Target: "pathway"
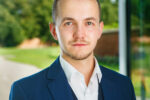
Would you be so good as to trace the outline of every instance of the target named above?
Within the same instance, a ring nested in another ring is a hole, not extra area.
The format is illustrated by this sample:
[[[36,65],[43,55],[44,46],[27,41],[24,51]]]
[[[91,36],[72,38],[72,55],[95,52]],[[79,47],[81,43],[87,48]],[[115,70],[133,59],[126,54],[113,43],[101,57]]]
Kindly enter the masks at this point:
[[[9,94],[11,86],[11,85],[14,81],[26,76],[30,75],[39,71],[41,70],[39,69],[38,69],[34,66],[30,66],[32,65],[18,63],[6,60],[5,58],[0,56],[0,100],[8,100],[9,98]]]

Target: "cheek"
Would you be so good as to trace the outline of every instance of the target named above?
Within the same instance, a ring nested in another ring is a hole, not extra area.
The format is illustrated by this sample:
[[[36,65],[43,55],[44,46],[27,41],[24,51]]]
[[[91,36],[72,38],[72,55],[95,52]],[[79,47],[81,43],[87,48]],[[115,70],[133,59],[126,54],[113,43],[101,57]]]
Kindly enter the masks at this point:
[[[59,29],[62,35],[66,36],[71,35],[74,33],[75,29],[75,27],[67,27],[61,26]]]
[[[65,30],[61,30],[60,37],[59,36],[61,44],[64,45],[68,44],[68,43],[71,39],[72,36],[70,32]]]
[[[66,27],[68,28],[64,27],[60,27],[61,39],[62,37],[64,41],[71,41],[73,38],[73,34],[75,33],[76,29],[76,27],[68,27],[70,28]]]
[[[91,29],[87,31],[88,37],[92,39],[93,41],[98,40],[99,36],[99,31],[96,29]]]

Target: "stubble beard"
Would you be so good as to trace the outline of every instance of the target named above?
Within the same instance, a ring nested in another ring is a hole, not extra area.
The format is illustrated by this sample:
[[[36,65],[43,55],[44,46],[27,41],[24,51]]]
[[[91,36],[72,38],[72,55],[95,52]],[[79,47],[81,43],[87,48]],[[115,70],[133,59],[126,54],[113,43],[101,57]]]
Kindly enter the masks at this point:
[[[66,48],[62,48],[62,53],[69,57],[70,58],[76,60],[82,60],[86,59],[93,54],[93,51],[94,49],[91,51],[85,54],[82,54],[81,52],[81,55],[79,50],[77,53],[73,53],[70,51],[66,49],[68,48],[64,49]],[[73,40],[75,41],[71,41],[67,44],[70,45],[71,45],[76,42],[84,43],[88,45],[90,45],[90,42],[89,42],[85,40]]]
[[[78,55],[72,54],[70,53],[65,51],[64,49],[63,52],[63,53],[72,59],[77,60],[83,60],[87,58],[91,55],[92,55],[93,51],[89,52],[88,54],[82,55],[83,54],[80,55],[76,54]]]

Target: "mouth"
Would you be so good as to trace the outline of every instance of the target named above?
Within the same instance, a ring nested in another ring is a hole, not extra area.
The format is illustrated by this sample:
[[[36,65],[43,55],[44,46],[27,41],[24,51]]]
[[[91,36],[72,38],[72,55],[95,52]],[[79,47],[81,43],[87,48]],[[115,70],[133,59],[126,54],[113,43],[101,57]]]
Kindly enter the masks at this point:
[[[78,47],[87,46],[87,44],[81,43],[76,43],[72,45]]]

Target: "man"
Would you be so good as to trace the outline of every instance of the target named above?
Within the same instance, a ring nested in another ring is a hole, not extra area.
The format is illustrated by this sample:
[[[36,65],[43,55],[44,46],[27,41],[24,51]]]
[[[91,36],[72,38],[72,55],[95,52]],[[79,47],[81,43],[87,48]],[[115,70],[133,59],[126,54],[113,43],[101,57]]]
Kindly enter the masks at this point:
[[[129,78],[126,77],[115,72],[98,65],[96,58],[94,56],[93,51],[96,45],[97,41],[101,36],[103,27],[103,22],[100,22],[100,6],[98,0],[55,0],[53,8],[53,20],[54,22],[50,24],[50,30],[54,39],[58,40],[61,50],[60,56],[56,60],[51,66],[38,73],[20,80],[16,81],[12,86],[10,94],[10,100],[135,100],[135,96],[132,84]]]

